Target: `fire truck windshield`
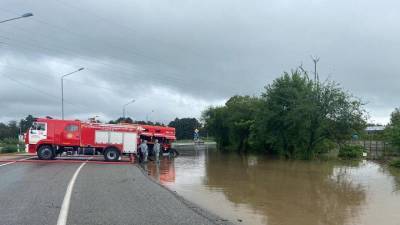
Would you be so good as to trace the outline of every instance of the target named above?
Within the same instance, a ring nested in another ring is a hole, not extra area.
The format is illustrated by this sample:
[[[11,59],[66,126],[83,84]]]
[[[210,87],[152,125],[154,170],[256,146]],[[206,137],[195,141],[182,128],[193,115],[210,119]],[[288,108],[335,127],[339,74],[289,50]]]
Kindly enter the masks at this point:
[[[40,123],[34,122],[32,125],[31,130],[40,130],[44,131],[45,129],[45,125],[44,123]]]

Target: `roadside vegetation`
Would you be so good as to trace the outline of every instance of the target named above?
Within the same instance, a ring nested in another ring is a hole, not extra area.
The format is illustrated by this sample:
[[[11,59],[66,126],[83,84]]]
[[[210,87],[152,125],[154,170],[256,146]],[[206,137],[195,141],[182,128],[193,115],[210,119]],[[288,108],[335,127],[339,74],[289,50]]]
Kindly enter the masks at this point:
[[[390,166],[398,168],[400,168],[400,158],[399,160],[400,152],[400,109],[398,108],[397,108],[391,113],[391,117],[390,122],[386,127],[384,133],[384,137],[387,142],[391,144],[391,145],[394,150],[392,154],[392,158],[393,158],[390,162]]]
[[[400,109],[396,108],[391,114],[391,118],[389,123],[386,127],[383,134],[384,140],[388,142],[394,148],[394,152],[399,155],[400,153]]]
[[[362,158],[364,150],[364,149],[362,146],[358,145],[346,145],[342,147],[341,147],[339,151],[339,155],[338,156],[343,159],[358,159]]]
[[[398,160],[392,160],[390,163],[391,166],[395,167],[400,168],[400,159],[396,159]]]
[[[290,73],[285,73],[270,84],[266,86],[264,92],[259,96],[233,96],[221,107],[211,107],[203,113],[203,119],[207,130],[215,139],[221,149],[244,151],[255,151],[273,154],[288,158],[311,159],[334,148],[344,149],[343,154],[349,150],[345,143],[354,134],[360,133],[366,126],[366,114],[362,102],[345,91],[337,84],[332,81],[321,82],[310,79],[307,73],[302,70],[295,70]],[[353,150],[348,155],[353,154]]]
[[[15,145],[5,145],[7,146],[0,147],[1,149],[0,148],[0,153],[14,153],[18,151],[18,147]]]
[[[112,124],[124,123],[135,124],[148,125],[165,126],[163,123],[159,122],[148,121],[140,120],[131,120],[133,119],[129,117],[123,118],[124,117],[119,117],[119,118],[115,120],[111,120],[107,123]],[[96,122],[101,123],[101,121],[99,120],[95,120]]]
[[[25,132],[31,126],[34,119],[34,118],[31,114],[24,119],[21,119],[19,122],[15,121],[10,121],[7,123],[0,123],[0,153],[13,153],[18,151],[18,149],[17,145],[20,144],[20,147],[23,148],[23,143],[18,143],[18,135]]]
[[[195,129],[199,129],[201,132],[201,125],[199,121],[195,118],[184,118],[178,119],[180,118],[174,118],[176,119],[172,121],[167,125],[176,129],[176,138],[179,140],[189,140],[193,142],[194,132]]]
[[[19,143],[18,139],[14,138],[5,138],[1,140],[0,141],[0,153],[13,153],[18,151],[18,147],[17,146]]]

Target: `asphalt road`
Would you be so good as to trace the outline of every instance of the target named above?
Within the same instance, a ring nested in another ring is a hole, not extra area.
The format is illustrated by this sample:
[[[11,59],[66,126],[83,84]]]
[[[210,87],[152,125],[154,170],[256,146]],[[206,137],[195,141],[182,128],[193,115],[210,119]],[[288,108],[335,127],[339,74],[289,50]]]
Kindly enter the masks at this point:
[[[39,162],[20,162],[10,163],[0,162],[0,224],[5,225],[27,224],[31,225],[56,224],[168,224],[227,224],[223,220],[186,201],[172,192],[166,189],[147,176],[137,165],[127,164],[104,164],[72,162]],[[70,199],[68,195],[68,189],[70,189]]]

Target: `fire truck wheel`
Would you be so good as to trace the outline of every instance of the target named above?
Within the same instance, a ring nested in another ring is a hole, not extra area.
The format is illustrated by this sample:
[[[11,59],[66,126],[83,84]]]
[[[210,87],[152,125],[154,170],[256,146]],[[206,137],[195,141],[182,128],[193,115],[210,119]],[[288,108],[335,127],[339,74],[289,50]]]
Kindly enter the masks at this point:
[[[51,146],[47,145],[44,145],[40,147],[37,152],[38,158],[42,160],[50,160],[54,158],[53,150]]]
[[[104,153],[104,157],[106,161],[118,161],[120,156],[120,152],[115,148],[109,148],[107,149],[106,149]]]

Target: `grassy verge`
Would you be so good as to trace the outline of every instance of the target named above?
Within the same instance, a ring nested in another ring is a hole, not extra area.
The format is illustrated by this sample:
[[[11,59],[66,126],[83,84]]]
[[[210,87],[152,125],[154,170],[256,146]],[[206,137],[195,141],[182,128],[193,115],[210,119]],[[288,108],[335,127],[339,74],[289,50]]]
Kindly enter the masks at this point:
[[[400,159],[395,159],[397,160],[393,160],[390,162],[390,166],[391,166],[395,167],[400,168]]]
[[[13,153],[18,152],[18,149],[16,145],[2,145],[4,146],[0,146],[0,153]]]
[[[173,143],[179,143],[177,144],[184,143],[192,143],[195,141],[192,139],[180,139],[182,140],[177,140]],[[201,141],[206,142],[214,142],[214,139],[212,138],[203,138],[205,139],[201,139]]]

